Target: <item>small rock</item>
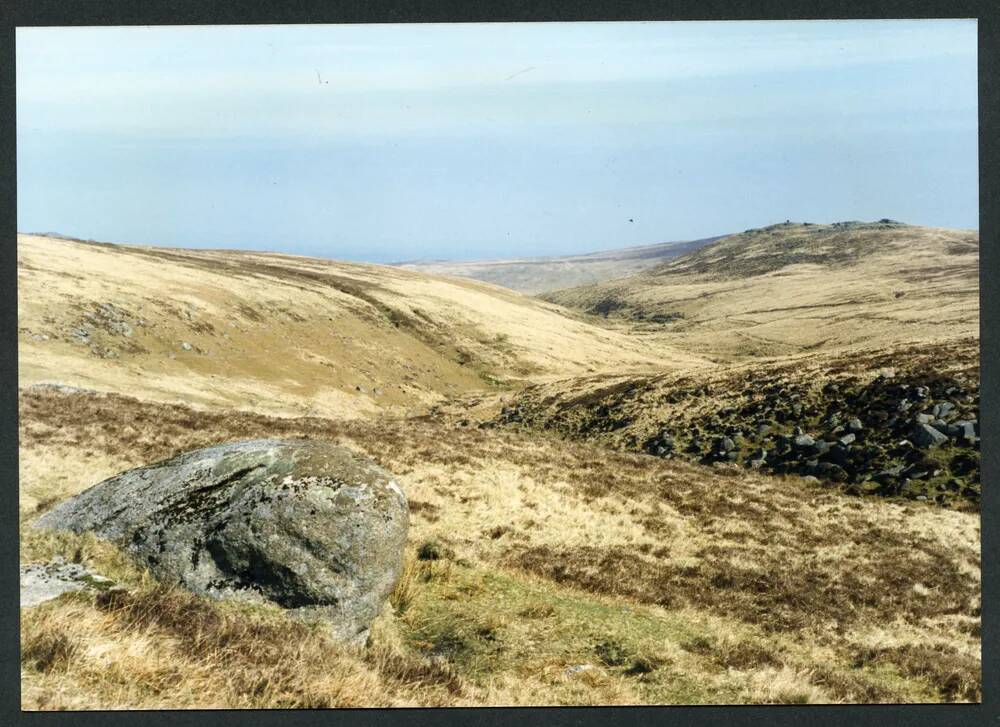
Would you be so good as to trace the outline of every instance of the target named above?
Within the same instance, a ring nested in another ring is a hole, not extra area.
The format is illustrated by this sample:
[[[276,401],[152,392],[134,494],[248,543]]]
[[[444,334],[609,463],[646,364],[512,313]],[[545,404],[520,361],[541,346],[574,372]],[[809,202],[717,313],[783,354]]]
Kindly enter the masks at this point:
[[[66,564],[62,556],[57,556],[47,564],[30,564],[20,566],[20,604],[22,608],[31,607],[55,598],[64,593],[88,589],[105,590],[112,586],[113,582],[109,579],[89,571],[82,565],[74,563]]]
[[[944,434],[928,424],[917,424],[913,436],[913,440],[916,445],[920,447],[936,447],[948,441],[948,437]]]
[[[974,443],[976,440],[975,421],[964,420],[955,423],[954,427],[956,431],[955,436],[961,441],[969,443]]]
[[[189,351],[192,350],[192,345],[188,342],[185,341],[180,344],[180,348],[185,351]]]
[[[813,437],[809,435],[805,434],[801,434],[795,437],[794,442],[795,446],[802,448],[813,447],[816,443]]]

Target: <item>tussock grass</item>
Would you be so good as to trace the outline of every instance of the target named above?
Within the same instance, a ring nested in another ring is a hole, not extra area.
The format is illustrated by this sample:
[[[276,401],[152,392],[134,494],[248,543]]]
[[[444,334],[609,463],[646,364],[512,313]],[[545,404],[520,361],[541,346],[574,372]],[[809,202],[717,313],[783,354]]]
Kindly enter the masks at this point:
[[[135,706],[304,706],[472,704],[599,704],[969,700],[978,695],[978,525],[969,513],[859,500],[780,478],[715,470],[515,432],[455,429],[435,419],[340,423],[318,418],[281,419],[239,412],[208,412],[114,396],[68,395],[35,390],[21,393],[23,559],[44,561],[57,553],[117,580],[128,594],[66,596],[23,613],[23,637],[37,655],[23,665],[25,705],[31,708]],[[413,502],[406,571],[363,652],[344,651],[308,623],[288,622],[278,610],[198,600],[158,586],[109,545],[91,537],[41,532],[31,527],[41,494],[69,496],[121,468],[149,463],[198,446],[261,436],[317,438],[337,442],[371,456],[395,473]],[[951,665],[934,673],[903,647],[933,642],[953,646]],[[893,629],[893,648],[857,664],[859,649],[875,645],[872,629]],[[601,660],[601,643],[620,645],[624,660]],[[420,560],[418,550],[431,542],[438,559]]]
[[[251,608],[203,600],[179,589],[156,585],[132,591],[112,591],[92,597],[64,597],[26,613],[21,626],[26,709],[53,707],[53,679],[57,677],[77,686],[77,697],[88,708],[220,707],[233,708],[314,708],[360,706],[445,705],[460,703],[464,694],[463,680],[446,666],[399,648],[381,632],[369,650],[350,650],[333,643],[320,626],[293,621],[274,609]]]

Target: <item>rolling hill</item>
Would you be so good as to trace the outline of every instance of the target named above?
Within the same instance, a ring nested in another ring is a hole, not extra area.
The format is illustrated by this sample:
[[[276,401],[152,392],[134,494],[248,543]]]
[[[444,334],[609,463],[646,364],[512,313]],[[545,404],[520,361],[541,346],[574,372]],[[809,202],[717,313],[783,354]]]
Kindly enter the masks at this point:
[[[981,594],[978,459],[978,240],[974,233],[885,224],[783,225],[734,235],[628,277],[534,298],[488,283],[400,268],[250,252],[136,247],[32,235],[18,235],[20,562],[78,564],[115,582],[112,594],[77,592],[21,610],[22,706],[26,709],[190,708],[977,701],[981,699]],[[89,534],[54,533],[31,527],[41,513],[110,475],[204,446],[260,437],[320,439],[346,446],[392,471],[408,496],[411,522],[404,574],[363,651],[346,649],[274,607],[207,600],[157,582],[115,547]],[[956,429],[942,445],[924,449],[899,441],[919,417]],[[826,467],[828,453],[798,439],[836,437],[843,475]]]
[[[656,266],[666,261],[688,253],[712,242],[719,238],[706,238],[692,241],[671,242],[570,256],[538,257],[484,261],[436,261],[401,263],[401,267],[433,274],[471,278],[491,283],[529,294],[534,294],[624,277]]]
[[[698,357],[649,345],[644,341],[572,316],[551,304],[477,281],[438,277],[387,266],[352,264],[284,255],[228,251],[184,250],[95,243],[50,237],[18,236],[19,370],[21,385],[50,382],[103,391],[126,391],[157,400],[252,409],[274,413],[362,416],[381,411],[406,411],[464,391],[507,385],[533,377],[566,376],[596,370],[611,360],[626,368],[696,364]]]
[[[910,226],[886,220],[872,223],[849,222],[826,225],[784,223],[725,237],[696,251],[630,277],[545,294],[544,299],[585,312],[669,332],[671,344],[723,361],[794,354],[814,350],[839,350],[886,344],[978,335],[978,277],[979,245],[977,232]]]

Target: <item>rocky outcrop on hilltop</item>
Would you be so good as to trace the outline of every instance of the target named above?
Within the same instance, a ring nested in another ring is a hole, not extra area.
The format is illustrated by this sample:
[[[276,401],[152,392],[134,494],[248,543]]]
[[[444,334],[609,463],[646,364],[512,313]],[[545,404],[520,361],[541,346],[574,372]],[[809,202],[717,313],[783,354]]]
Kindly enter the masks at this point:
[[[175,582],[198,594],[274,603],[299,615],[324,619],[338,640],[363,644],[371,621],[377,616],[400,574],[408,523],[407,499],[391,475],[368,460],[331,444],[310,441],[254,440],[202,449],[112,477],[54,508],[37,521],[39,526],[78,532],[91,531],[120,545],[142,566],[164,582]]]

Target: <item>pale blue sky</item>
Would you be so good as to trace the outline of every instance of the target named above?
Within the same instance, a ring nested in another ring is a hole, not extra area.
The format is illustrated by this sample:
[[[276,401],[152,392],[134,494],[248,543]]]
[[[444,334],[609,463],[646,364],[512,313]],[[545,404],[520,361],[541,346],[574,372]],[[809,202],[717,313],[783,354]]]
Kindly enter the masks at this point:
[[[817,222],[888,217],[931,226],[978,228],[976,22],[951,20],[420,25],[42,28],[17,29],[18,228],[112,241],[199,247],[244,247],[380,262],[420,258],[483,258],[581,252],[728,233],[788,219]]]

